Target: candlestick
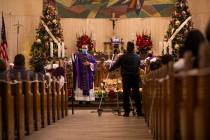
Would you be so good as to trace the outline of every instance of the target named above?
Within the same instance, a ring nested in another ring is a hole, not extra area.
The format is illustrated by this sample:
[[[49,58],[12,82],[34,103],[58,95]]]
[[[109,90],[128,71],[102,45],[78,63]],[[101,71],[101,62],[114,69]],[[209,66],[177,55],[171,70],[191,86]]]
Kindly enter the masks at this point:
[[[62,58],[66,57],[65,56],[65,47],[64,42],[60,43],[63,44],[61,46],[62,50],[61,48],[62,52]]]
[[[53,42],[50,42],[50,57],[53,57]]]

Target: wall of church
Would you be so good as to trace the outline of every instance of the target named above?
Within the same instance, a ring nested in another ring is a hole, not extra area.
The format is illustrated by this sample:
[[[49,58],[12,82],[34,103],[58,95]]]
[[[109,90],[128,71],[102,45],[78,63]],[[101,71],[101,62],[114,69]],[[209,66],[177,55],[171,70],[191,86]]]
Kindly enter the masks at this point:
[[[14,57],[17,53],[17,30],[15,25],[19,22],[22,26],[20,28],[18,47],[18,53],[23,53],[29,59],[31,45],[35,38],[36,29],[39,23],[39,18],[41,14],[42,10],[42,0],[16,0],[15,5],[13,0],[3,0],[3,10],[5,15],[5,19],[7,31],[7,38],[9,46],[8,52],[10,57],[10,62],[13,62]],[[84,32],[91,34],[92,32],[92,36],[96,41],[97,51],[103,51],[104,47],[103,43],[109,41],[109,39],[112,35],[112,22],[108,19],[62,19],[61,21],[64,32],[65,43],[67,48],[67,55],[69,55],[76,50],[75,44],[76,42],[76,34],[81,34]],[[119,36],[123,38],[124,42],[135,39],[136,32],[140,33],[144,30],[149,32],[151,31],[152,36],[154,43],[154,54],[160,54],[160,49],[158,49],[158,43],[162,38],[164,33],[167,28],[168,20],[167,18],[155,18],[139,19],[122,19],[116,23],[116,31]]]
[[[210,18],[210,1],[208,0],[190,0],[190,7],[192,14],[193,18],[194,26],[199,29],[203,32],[205,31],[206,27],[207,24]]]
[[[38,26],[40,16],[42,12],[42,0],[14,0],[0,0],[0,10],[3,10],[5,14],[5,19],[7,31],[7,35],[9,47],[9,51],[10,61],[12,62],[14,57],[17,53],[17,31],[15,26],[18,22],[23,26],[20,28],[19,41],[19,47],[18,52],[23,54],[27,57],[29,57],[30,49],[33,42],[35,38],[35,30]],[[80,34],[83,32],[92,33],[93,38],[96,40],[97,50],[103,50],[103,42],[107,41],[112,35],[112,23],[107,19],[62,19],[61,21],[64,31],[65,42],[67,49],[67,54],[69,55],[75,51],[76,34]],[[143,31],[151,32],[152,38],[154,43],[154,47],[153,52],[157,55],[161,54],[161,48],[158,47],[159,41],[161,41],[168,26],[170,18],[147,18],[141,19],[138,18],[134,19],[120,19],[116,24],[116,31],[119,36],[123,38],[124,42],[135,39],[136,32],[140,33]],[[195,0],[190,0],[190,6],[195,26],[204,31],[207,22],[209,18],[210,12],[210,0],[202,0],[202,2]],[[1,17],[0,19],[0,26],[1,24]]]

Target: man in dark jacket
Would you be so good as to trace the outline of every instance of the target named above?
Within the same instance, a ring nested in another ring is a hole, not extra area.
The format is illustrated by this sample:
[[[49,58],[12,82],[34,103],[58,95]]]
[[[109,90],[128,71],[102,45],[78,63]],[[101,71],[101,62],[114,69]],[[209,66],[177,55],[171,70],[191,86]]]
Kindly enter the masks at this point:
[[[131,92],[131,90],[134,98],[137,114],[138,116],[142,116],[141,103],[141,99],[139,89],[139,83],[140,81],[139,76],[140,58],[135,52],[134,54],[134,43],[130,42],[128,42],[127,45],[127,52],[118,59],[110,69],[110,71],[112,71],[120,67],[121,68],[121,72],[123,85],[123,91],[124,109],[125,113],[124,116],[127,117],[129,116],[130,110],[130,102],[129,97]]]

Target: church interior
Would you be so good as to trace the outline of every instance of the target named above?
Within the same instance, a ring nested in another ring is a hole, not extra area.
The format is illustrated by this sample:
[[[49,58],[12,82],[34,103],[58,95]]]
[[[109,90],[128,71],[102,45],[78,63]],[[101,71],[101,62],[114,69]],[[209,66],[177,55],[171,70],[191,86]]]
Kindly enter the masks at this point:
[[[204,0],[82,0],[0,0],[0,112],[0,140],[49,140],[79,140],[83,139],[92,140],[210,140],[210,114],[208,109],[210,93],[208,89],[210,77],[210,0]]]

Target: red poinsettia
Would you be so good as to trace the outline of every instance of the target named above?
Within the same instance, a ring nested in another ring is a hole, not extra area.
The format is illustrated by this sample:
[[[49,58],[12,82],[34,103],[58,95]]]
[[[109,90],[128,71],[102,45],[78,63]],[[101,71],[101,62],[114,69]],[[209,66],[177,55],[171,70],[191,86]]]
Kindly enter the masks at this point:
[[[152,45],[151,35],[148,35],[144,33],[141,35],[135,35],[137,36],[136,45],[137,45],[139,49],[143,49],[150,50],[151,49],[153,44]]]
[[[92,38],[87,35],[85,34],[79,37],[77,37],[77,48],[80,50],[81,49],[83,45],[88,45],[88,50],[91,51],[93,50],[94,46],[93,40],[91,39]]]

